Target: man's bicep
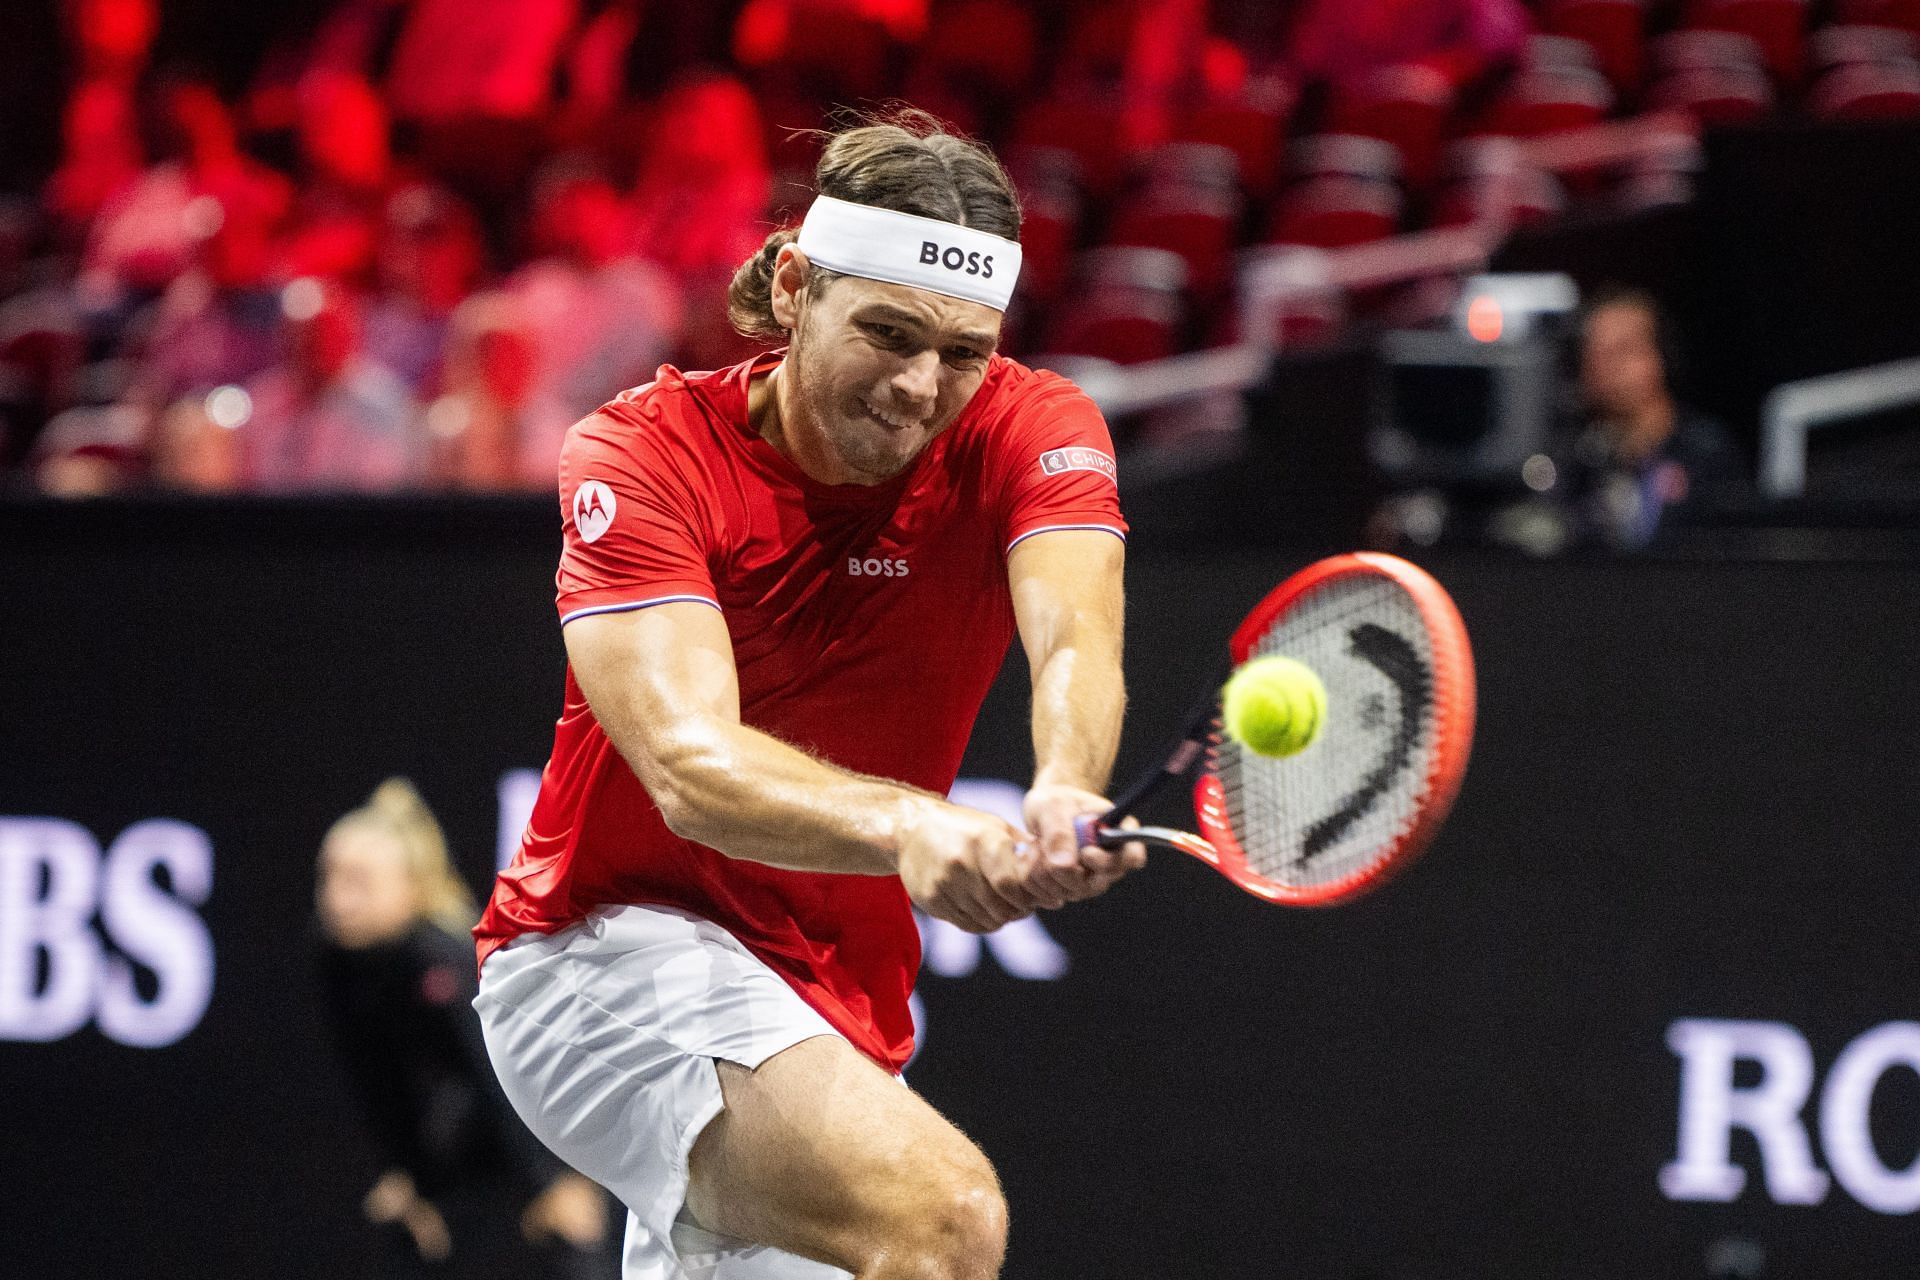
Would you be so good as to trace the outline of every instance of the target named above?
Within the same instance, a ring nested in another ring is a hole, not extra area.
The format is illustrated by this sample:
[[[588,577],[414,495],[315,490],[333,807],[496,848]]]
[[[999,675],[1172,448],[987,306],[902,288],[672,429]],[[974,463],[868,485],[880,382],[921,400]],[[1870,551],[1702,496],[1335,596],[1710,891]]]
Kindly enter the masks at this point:
[[[1030,663],[1036,668],[1063,644],[1102,641],[1118,646],[1123,625],[1125,542],[1113,533],[1098,529],[1061,529],[1039,533],[1021,540],[1007,555],[1009,581],[1019,633]]]
[[[739,722],[738,688],[730,640],[720,611],[705,603],[678,601],[641,608],[576,617],[562,630],[574,675],[597,719],[636,770],[641,772],[707,721]]]

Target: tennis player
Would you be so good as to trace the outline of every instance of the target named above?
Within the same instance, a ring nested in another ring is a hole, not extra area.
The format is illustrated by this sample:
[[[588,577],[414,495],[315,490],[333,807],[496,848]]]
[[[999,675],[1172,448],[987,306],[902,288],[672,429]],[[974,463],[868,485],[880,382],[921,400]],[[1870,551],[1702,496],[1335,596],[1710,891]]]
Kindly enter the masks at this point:
[[[1020,265],[1018,201],[990,154],[912,113],[838,134],[826,147],[802,227],[775,233],[732,281],[730,318],[745,333],[785,338],[785,350],[715,373],[660,372],[572,428],[559,465],[564,542],[556,586],[570,668],[564,709],[528,831],[477,927],[485,1040],[508,1096],[537,1136],[627,1205],[626,1280],[839,1276],[957,1280],[998,1275],[1005,1246],[1006,1206],[983,1153],[896,1077],[912,1046],[909,997],[920,955],[912,906],[976,933],[1104,891],[1145,856],[1076,846],[1074,819],[1099,812],[1121,722],[1122,524],[1108,432],[1094,405],[1068,382],[994,354]],[[1016,630],[1030,658],[1036,771],[1021,828],[945,801],[976,713]]]

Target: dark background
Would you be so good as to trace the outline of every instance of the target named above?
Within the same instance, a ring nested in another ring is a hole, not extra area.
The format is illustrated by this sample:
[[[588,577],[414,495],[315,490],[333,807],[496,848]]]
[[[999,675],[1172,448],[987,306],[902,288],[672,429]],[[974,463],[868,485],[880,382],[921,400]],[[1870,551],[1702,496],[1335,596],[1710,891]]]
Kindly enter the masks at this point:
[[[1750,1186],[1733,1205],[1669,1204],[1655,1178],[1675,1153],[1678,1065],[1663,1036],[1681,1016],[1791,1022],[1810,1039],[1821,1076],[1849,1039],[1916,1010],[1914,811],[1920,588],[1912,564],[1534,563],[1489,556],[1433,560],[1471,628],[1481,671],[1480,741],[1455,817],[1421,864],[1374,898],[1324,913],[1272,909],[1170,853],[1102,900],[1045,918],[1074,963],[1061,982],[1016,981],[988,959],[966,979],[925,978],[929,1044],[909,1079],[980,1141],[1002,1170],[1015,1216],[1011,1277],[1703,1277],[1719,1241],[1759,1245],[1768,1277],[1911,1277],[1914,1224],[1859,1207],[1837,1183],[1819,1207],[1773,1207],[1751,1141],[1734,1137]],[[0,813],[70,818],[107,844],[130,822],[163,815],[203,827],[216,848],[207,919],[219,960],[213,1002],[198,1030],[166,1050],[125,1049],[90,1028],[54,1045],[0,1044],[0,1275],[257,1277],[354,1275],[366,1263],[357,1202],[377,1170],[322,1037],[304,951],[314,851],[327,824],[391,772],[412,775],[439,813],[477,886],[492,864],[499,774],[543,762],[560,692],[562,652],[549,601],[558,521],[542,502],[354,505],[133,503],[6,508],[0,520]],[[1131,709],[1122,773],[1156,744],[1241,612],[1304,557],[1281,550],[1187,555],[1141,546],[1129,565]],[[1020,781],[1027,771],[1023,676],[1016,661],[984,712],[966,772]],[[1901,1169],[1920,1151],[1920,1080],[1898,1070],[1883,1079],[1872,1117],[1883,1163]]]

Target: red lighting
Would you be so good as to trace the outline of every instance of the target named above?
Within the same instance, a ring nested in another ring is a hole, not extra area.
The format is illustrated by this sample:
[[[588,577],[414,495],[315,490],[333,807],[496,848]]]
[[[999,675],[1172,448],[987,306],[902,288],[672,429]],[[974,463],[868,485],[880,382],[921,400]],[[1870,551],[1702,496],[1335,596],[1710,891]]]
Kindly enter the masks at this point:
[[[1466,325],[1469,335],[1480,342],[1489,343],[1500,340],[1503,330],[1503,314],[1498,301],[1491,297],[1482,295],[1473,299],[1468,306],[1466,316]]]

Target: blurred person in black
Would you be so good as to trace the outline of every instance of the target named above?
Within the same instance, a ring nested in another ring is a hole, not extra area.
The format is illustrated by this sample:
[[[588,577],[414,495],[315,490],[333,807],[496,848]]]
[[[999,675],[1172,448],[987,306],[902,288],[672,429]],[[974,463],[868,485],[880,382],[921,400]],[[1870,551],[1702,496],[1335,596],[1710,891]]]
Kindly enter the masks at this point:
[[[1574,366],[1568,415],[1549,452],[1527,461],[1522,477],[1535,496],[1495,511],[1484,527],[1488,539],[1542,556],[1578,548],[1640,551],[1664,535],[1737,504],[1752,491],[1745,460],[1724,425],[1673,395],[1678,355],[1660,304],[1643,291],[1611,285],[1596,291],[1581,310],[1572,339]]]
[[[1738,498],[1746,486],[1746,463],[1723,424],[1677,399],[1673,387],[1678,359],[1670,324],[1655,297],[1642,290],[1610,286],[1597,290],[1581,310],[1577,333],[1578,409],[1558,455],[1557,487],[1569,507],[1575,542],[1624,549],[1643,548],[1665,529],[1686,522]]]
[[[451,867],[441,829],[412,785],[391,778],[362,807],[337,820],[322,843],[316,893],[318,970],[333,1038],[386,1168],[362,1202],[366,1218],[386,1233],[388,1275],[545,1276],[575,1280],[611,1275],[605,1195],[598,1186],[561,1165],[515,1118],[488,1064],[477,1018],[469,1005],[477,985],[468,933],[477,914],[468,890]]]

